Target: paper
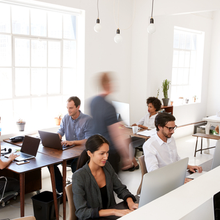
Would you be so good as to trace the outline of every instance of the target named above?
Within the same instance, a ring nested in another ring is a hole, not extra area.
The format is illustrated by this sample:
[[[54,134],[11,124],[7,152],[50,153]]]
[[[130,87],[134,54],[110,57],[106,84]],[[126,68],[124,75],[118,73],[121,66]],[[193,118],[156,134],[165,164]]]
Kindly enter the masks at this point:
[[[156,134],[156,127],[155,129],[149,130],[141,131],[136,134],[141,135],[145,136],[150,137]]]

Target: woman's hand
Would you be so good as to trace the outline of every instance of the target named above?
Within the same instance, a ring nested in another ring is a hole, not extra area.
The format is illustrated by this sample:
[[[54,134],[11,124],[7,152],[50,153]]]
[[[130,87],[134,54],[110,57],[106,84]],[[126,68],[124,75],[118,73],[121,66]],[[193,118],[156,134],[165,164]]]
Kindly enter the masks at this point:
[[[132,211],[133,211],[138,208],[138,204],[133,202],[133,200],[130,196],[128,199],[127,197],[127,201],[126,199],[129,209]]]
[[[123,210],[117,209],[114,210],[115,214],[113,215],[121,217],[131,212],[131,210],[127,209],[121,209]]]
[[[10,153],[9,160],[10,158],[12,162],[16,157],[20,156],[19,155],[12,153],[11,155]]]
[[[117,216],[121,217],[131,212],[131,210],[127,209],[101,209],[103,210],[99,210],[99,215],[100,217],[113,216]]]
[[[147,129],[149,128],[143,125],[139,125],[137,126],[143,129]]]

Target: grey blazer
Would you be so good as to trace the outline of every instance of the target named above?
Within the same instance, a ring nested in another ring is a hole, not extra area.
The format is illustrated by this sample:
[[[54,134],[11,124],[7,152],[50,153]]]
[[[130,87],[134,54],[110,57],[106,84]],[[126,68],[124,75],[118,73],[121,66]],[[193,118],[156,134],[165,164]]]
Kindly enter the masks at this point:
[[[96,181],[91,172],[87,162],[82,168],[73,173],[72,180],[72,184],[73,198],[76,209],[75,215],[80,219],[96,218],[99,217],[99,210],[102,209],[102,201],[100,189]],[[106,184],[108,199],[108,203],[107,208],[110,208],[116,204],[114,197],[113,190],[119,198],[125,200],[130,197],[135,201],[135,197],[129,192],[126,186],[122,184],[109,162],[107,162],[103,168],[105,174],[106,180]]]

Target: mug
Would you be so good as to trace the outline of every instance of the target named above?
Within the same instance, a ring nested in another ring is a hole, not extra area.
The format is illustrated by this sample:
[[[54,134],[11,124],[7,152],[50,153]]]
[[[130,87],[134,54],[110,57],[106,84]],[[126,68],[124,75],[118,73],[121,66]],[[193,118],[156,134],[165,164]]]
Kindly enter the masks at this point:
[[[134,133],[135,135],[138,131],[138,126],[132,126],[133,135]]]

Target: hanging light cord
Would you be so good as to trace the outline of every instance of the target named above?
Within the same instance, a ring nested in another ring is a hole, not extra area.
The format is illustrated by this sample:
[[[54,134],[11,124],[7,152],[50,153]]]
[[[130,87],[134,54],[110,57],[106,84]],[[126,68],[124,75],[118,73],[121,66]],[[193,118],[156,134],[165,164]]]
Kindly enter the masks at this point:
[[[118,5],[117,10],[118,8],[117,13],[117,18],[116,20],[115,10],[116,12],[115,7],[115,0],[113,2],[113,13],[115,25],[116,25],[118,29],[119,27],[119,0],[118,1]],[[134,0],[133,15],[131,23],[127,28],[120,28],[120,30],[126,30],[130,28],[133,24],[136,12],[136,0]]]
[[[152,9],[151,14],[151,18],[153,18],[153,12],[154,0],[152,0]]]
[[[97,0],[97,6],[98,18],[99,20],[99,0]]]

